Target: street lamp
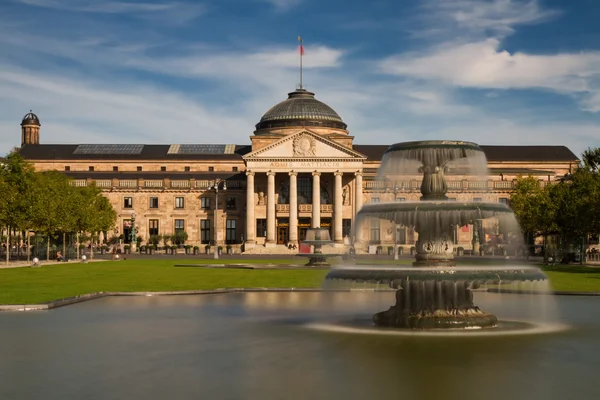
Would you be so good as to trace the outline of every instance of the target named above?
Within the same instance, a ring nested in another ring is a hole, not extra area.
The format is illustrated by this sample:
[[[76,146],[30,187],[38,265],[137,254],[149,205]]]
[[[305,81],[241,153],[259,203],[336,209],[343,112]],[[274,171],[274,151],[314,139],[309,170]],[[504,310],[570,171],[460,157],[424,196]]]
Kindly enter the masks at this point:
[[[223,191],[227,190],[226,181],[224,180],[218,181],[220,180],[215,180],[214,184],[211,189],[215,191],[215,205],[214,212],[215,240],[214,259],[219,259],[218,248],[218,199],[219,187],[222,182],[222,189]]]
[[[137,251],[136,231],[135,227],[135,223],[136,215],[135,211],[132,211],[131,216],[131,231],[130,235],[131,247],[131,252],[134,253]]]

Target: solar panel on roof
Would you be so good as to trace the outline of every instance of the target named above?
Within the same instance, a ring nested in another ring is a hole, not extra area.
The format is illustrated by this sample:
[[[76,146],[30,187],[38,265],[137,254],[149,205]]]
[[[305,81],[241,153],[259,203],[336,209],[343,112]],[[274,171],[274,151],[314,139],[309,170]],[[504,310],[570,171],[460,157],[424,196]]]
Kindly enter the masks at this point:
[[[168,154],[185,154],[189,155],[206,154],[233,154],[235,150],[235,145],[211,144],[174,144],[169,147]]]
[[[82,144],[77,147],[73,153],[79,155],[102,155],[106,154],[123,155],[136,155],[141,153],[143,149],[144,145],[142,144]]]

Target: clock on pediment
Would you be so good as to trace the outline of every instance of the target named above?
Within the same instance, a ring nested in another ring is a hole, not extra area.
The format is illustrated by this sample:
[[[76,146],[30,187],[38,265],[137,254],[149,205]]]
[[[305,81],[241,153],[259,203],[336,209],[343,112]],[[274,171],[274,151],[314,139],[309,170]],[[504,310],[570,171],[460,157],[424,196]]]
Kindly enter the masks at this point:
[[[306,157],[307,156],[316,156],[316,143],[315,138],[311,136],[306,134],[302,134],[294,138],[293,147],[294,152],[294,156]]]

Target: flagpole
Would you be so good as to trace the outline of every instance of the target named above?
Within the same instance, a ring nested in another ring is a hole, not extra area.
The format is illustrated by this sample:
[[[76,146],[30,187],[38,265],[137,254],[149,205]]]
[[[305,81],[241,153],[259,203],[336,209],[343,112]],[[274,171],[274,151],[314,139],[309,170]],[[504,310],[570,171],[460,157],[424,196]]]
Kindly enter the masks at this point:
[[[303,89],[302,75],[302,66],[303,48],[303,41],[301,37],[299,36],[298,35],[298,40],[300,43],[300,50],[299,48],[300,56],[300,84],[299,88],[302,89]]]

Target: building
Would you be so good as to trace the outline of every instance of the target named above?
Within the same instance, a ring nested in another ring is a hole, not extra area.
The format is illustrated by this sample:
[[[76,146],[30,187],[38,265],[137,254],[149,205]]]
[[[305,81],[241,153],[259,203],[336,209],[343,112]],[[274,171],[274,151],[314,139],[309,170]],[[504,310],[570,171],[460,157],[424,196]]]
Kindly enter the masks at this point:
[[[316,99],[314,93],[301,88],[288,94],[288,98],[269,109],[256,125],[249,144],[126,144],[40,144],[40,119],[30,111],[21,122],[21,155],[39,170],[59,170],[71,177],[76,186],[85,186],[94,183],[102,189],[118,213],[117,227],[106,235],[123,235],[127,242],[133,210],[137,216],[135,222],[138,234],[145,240],[154,235],[187,232],[189,245],[203,245],[215,242],[239,247],[243,242],[245,251],[251,253],[286,253],[289,245],[301,241],[308,227],[328,227],[338,251],[343,251],[344,242],[354,239],[352,231],[355,214],[365,202],[383,201],[417,201],[420,196],[420,176],[400,181],[393,177],[377,178],[377,171],[387,145],[357,145],[343,120],[331,107]],[[579,163],[577,157],[565,146],[483,146],[489,164],[489,176],[482,178],[455,176],[448,178],[449,197],[458,201],[508,202],[514,179],[520,175],[534,175],[544,184],[569,172]],[[399,244],[409,246],[415,242],[416,234],[407,227],[395,227],[381,220],[358,228],[355,237],[363,250],[369,245]],[[472,227],[457,227],[456,242],[470,245]]]

